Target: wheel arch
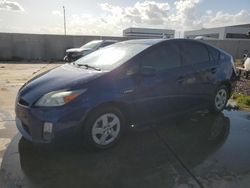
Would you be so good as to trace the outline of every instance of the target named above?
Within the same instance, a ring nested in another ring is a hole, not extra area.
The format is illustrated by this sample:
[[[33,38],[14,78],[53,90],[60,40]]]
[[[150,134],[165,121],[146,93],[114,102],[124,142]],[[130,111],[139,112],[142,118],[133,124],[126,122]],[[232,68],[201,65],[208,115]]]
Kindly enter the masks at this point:
[[[229,95],[229,99],[232,94],[232,86],[229,81],[224,81],[220,83],[219,87],[223,85],[227,87],[226,88],[228,89]]]

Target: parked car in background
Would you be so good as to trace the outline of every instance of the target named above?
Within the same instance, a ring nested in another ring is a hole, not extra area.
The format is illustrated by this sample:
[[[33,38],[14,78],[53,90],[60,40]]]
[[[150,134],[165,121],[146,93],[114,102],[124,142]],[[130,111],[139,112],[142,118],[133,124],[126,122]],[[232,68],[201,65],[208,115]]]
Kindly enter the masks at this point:
[[[216,38],[204,36],[198,36],[193,39],[200,40],[219,40]]]
[[[82,57],[99,49],[115,43],[119,41],[115,40],[94,40],[87,43],[79,48],[71,48],[66,50],[66,54],[64,58],[64,62],[65,61],[71,62],[76,60]]]
[[[212,112],[221,112],[225,107],[234,87],[236,79],[236,74],[232,56],[221,50],[197,40],[179,39],[166,40],[162,39],[146,39],[120,42],[92,53],[72,63],[66,64],[35,77],[23,86],[18,93],[16,105],[16,123],[19,130],[25,138],[33,142],[50,142],[59,135],[75,128],[79,129],[84,143],[88,146],[100,149],[108,148],[115,144],[129,124],[135,125],[158,121],[174,115],[181,114],[200,109],[208,109]]]

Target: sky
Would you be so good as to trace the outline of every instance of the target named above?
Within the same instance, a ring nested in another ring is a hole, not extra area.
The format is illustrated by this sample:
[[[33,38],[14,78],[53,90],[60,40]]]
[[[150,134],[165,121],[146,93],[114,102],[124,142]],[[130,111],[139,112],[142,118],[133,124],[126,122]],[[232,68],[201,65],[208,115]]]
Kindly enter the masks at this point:
[[[186,30],[191,30],[239,24],[250,23],[250,0],[108,0],[20,0],[0,0],[0,32],[23,33],[54,34],[64,34],[63,21],[63,6],[65,6],[66,12],[66,18],[67,34],[72,35],[97,35],[118,36],[122,36],[122,30],[129,27],[146,27],[151,28],[174,29],[178,32],[182,32]]]

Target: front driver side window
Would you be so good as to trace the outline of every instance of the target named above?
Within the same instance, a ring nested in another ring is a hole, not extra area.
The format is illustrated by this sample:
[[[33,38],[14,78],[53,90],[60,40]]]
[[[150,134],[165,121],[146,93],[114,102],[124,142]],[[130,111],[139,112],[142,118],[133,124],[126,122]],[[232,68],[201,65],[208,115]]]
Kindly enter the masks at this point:
[[[157,71],[161,71],[173,68],[180,66],[181,62],[181,59],[178,46],[174,43],[172,42],[168,42],[164,44],[161,44],[146,51],[140,61],[141,62],[141,66],[147,66],[154,67]]]

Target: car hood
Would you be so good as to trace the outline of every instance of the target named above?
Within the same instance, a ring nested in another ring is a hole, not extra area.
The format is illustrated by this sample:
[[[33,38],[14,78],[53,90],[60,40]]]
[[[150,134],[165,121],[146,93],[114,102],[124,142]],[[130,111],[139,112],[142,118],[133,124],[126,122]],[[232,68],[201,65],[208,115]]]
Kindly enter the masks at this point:
[[[30,104],[35,102],[39,98],[45,94],[50,92],[53,91],[65,89],[79,89],[83,88],[86,83],[104,74],[105,72],[88,69],[76,67],[70,64],[66,64],[41,74],[33,78],[29,81],[21,88],[19,92],[19,96],[24,100]]]
[[[79,53],[85,51],[91,51],[94,49],[88,48],[70,48],[72,49],[67,49],[66,52],[69,53]]]

